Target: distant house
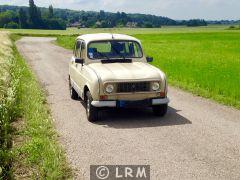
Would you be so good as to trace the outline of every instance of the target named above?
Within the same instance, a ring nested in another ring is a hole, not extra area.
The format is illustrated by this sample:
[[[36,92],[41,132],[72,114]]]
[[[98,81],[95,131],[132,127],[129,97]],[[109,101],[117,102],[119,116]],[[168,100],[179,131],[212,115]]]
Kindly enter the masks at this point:
[[[98,21],[94,24],[96,24],[96,26],[101,26],[102,24],[102,22]]]
[[[127,22],[126,27],[132,28],[136,28],[138,24],[137,22]]]
[[[68,27],[82,28],[85,28],[85,25],[84,25],[79,22],[75,22],[68,25]]]

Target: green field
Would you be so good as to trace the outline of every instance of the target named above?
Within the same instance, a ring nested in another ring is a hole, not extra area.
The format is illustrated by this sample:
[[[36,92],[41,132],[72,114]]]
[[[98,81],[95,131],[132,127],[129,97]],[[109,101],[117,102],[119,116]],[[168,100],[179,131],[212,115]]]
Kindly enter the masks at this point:
[[[98,32],[105,33],[118,33],[134,35],[135,34],[149,34],[170,33],[185,33],[206,32],[224,32],[230,26],[218,25],[209,25],[211,26],[196,27],[192,27],[178,26],[180,27],[172,26],[164,26],[161,28],[84,28],[80,29],[74,28],[69,28],[66,30],[41,30],[21,29],[7,29],[7,31],[9,31],[16,34],[23,35],[41,35],[45,36],[60,35],[76,35],[90,33],[100,33]],[[6,29],[1,30],[6,31]]]
[[[132,34],[141,40],[146,54],[155,58],[153,64],[163,70],[167,74],[170,84],[191,92],[197,95],[213,99],[221,103],[239,108],[240,108],[240,31],[234,31],[227,30],[222,27],[194,28],[168,28],[169,31],[152,29],[148,31],[144,29],[134,30],[121,30],[119,33],[126,31],[126,34]],[[58,36],[57,43],[62,46],[72,50],[76,36]],[[136,34],[141,31],[145,33]],[[116,29],[111,31],[118,32]]]
[[[198,95],[214,99],[225,104],[228,104],[240,108],[240,33],[225,32],[227,33],[210,33],[178,34],[172,34],[164,35],[160,34],[156,35],[137,35],[138,38],[141,39],[146,53],[154,57],[155,60],[153,64],[162,69],[167,74],[170,84],[190,91]]]

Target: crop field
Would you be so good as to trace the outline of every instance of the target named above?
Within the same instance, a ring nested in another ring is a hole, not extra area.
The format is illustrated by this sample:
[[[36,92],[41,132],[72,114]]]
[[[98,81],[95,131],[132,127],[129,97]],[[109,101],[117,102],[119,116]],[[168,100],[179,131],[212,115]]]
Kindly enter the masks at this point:
[[[177,26],[171,27],[173,26],[164,26],[161,28],[84,28],[80,29],[74,28],[69,28],[66,30],[42,30],[22,29],[9,29],[6,31],[9,31],[16,34],[23,35],[34,35],[38,36],[39,35],[45,36],[60,35],[76,35],[90,33],[100,33],[98,32],[105,33],[118,33],[134,35],[135,34],[149,34],[170,33],[185,33],[206,32],[222,32],[226,31],[227,28],[228,30],[228,26],[220,25],[209,25],[211,26],[201,27],[189,27],[187,28],[183,26],[175,27]],[[6,29],[1,29],[5,31]]]
[[[135,30],[130,30],[125,34],[130,34],[140,39],[141,40],[146,54],[155,58],[153,64],[163,70],[167,74],[170,84],[191,92],[197,95],[213,99],[224,104],[240,108],[240,31],[236,31],[224,30],[223,27],[208,28],[173,28],[168,31],[161,30],[157,31],[153,29],[148,30],[141,30],[145,33],[139,33]],[[58,36],[57,43],[65,48],[72,49],[73,47],[76,36]],[[115,28],[113,31],[118,32]]]
[[[214,99],[220,102],[238,107],[240,109],[240,33],[231,33],[227,32],[225,33],[215,33],[173,34],[164,35],[160,34],[156,35],[137,35],[138,38],[141,39],[144,46],[146,54],[153,56],[155,60],[153,64],[167,73],[170,84],[174,85],[192,92],[198,95]]]

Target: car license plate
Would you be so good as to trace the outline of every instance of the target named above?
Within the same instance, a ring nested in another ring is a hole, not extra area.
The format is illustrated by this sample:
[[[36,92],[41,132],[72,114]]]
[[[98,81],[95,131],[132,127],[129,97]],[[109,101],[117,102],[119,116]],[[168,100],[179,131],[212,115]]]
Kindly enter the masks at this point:
[[[119,101],[119,106],[121,107],[125,107],[126,105],[126,101]]]
[[[125,108],[132,107],[147,107],[147,106],[151,105],[150,100],[146,100],[132,101],[128,101],[120,100],[118,103],[118,107],[122,108],[127,107]]]

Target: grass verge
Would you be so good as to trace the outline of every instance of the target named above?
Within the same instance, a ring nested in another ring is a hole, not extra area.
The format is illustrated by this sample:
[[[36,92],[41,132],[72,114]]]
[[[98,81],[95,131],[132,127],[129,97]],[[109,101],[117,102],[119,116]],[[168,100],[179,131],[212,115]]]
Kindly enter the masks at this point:
[[[12,93],[14,99],[12,107],[17,107],[16,113],[10,109],[8,114],[13,117],[11,118],[6,117],[7,124],[4,129],[8,129],[10,130],[5,130],[6,138],[5,138],[8,143],[13,142],[11,146],[6,146],[6,147],[0,157],[4,159],[5,165],[4,167],[12,167],[10,168],[2,168],[2,178],[31,179],[66,179],[71,177],[71,172],[67,165],[62,149],[57,142],[57,135],[53,127],[52,120],[46,101],[45,95],[34,75],[19,53],[14,45],[12,44],[10,52],[12,60],[10,65],[11,69],[11,73],[8,79],[11,82],[9,86],[13,89]],[[11,35],[11,40],[13,41],[17,40],[20,36]]]
[[[0,179],[5,179],[11,177],[11,173],[10,170],[13,153],[9,150],[11,147],[11,135],[12,131],[11,124],[19,115],[19,110],[17,107],[18,103],[17,98],[17,93],[19,85],[19,82],[17,78],[11,78],[17,73],[14,69],[15,62],[14,59],[12,47],[12,43],[8,37],[7,33],[0,33]]]
[[[240,109],[240,91],[239,87],[240,81],[240,33],[236,31],[234,32],[224,31],[226,32],[205,32],[191,33],[151,34],[139,34],[134,36],[141,40],[146,54],[154,57],[153,65],[163,70],[167,74],[170,84],[193,93],[197,95],[212,99],[223,104],[232,106]],[[72,36],[58,36],[57,40],[57,44],[68,49],[72,49],[76,37]]]

